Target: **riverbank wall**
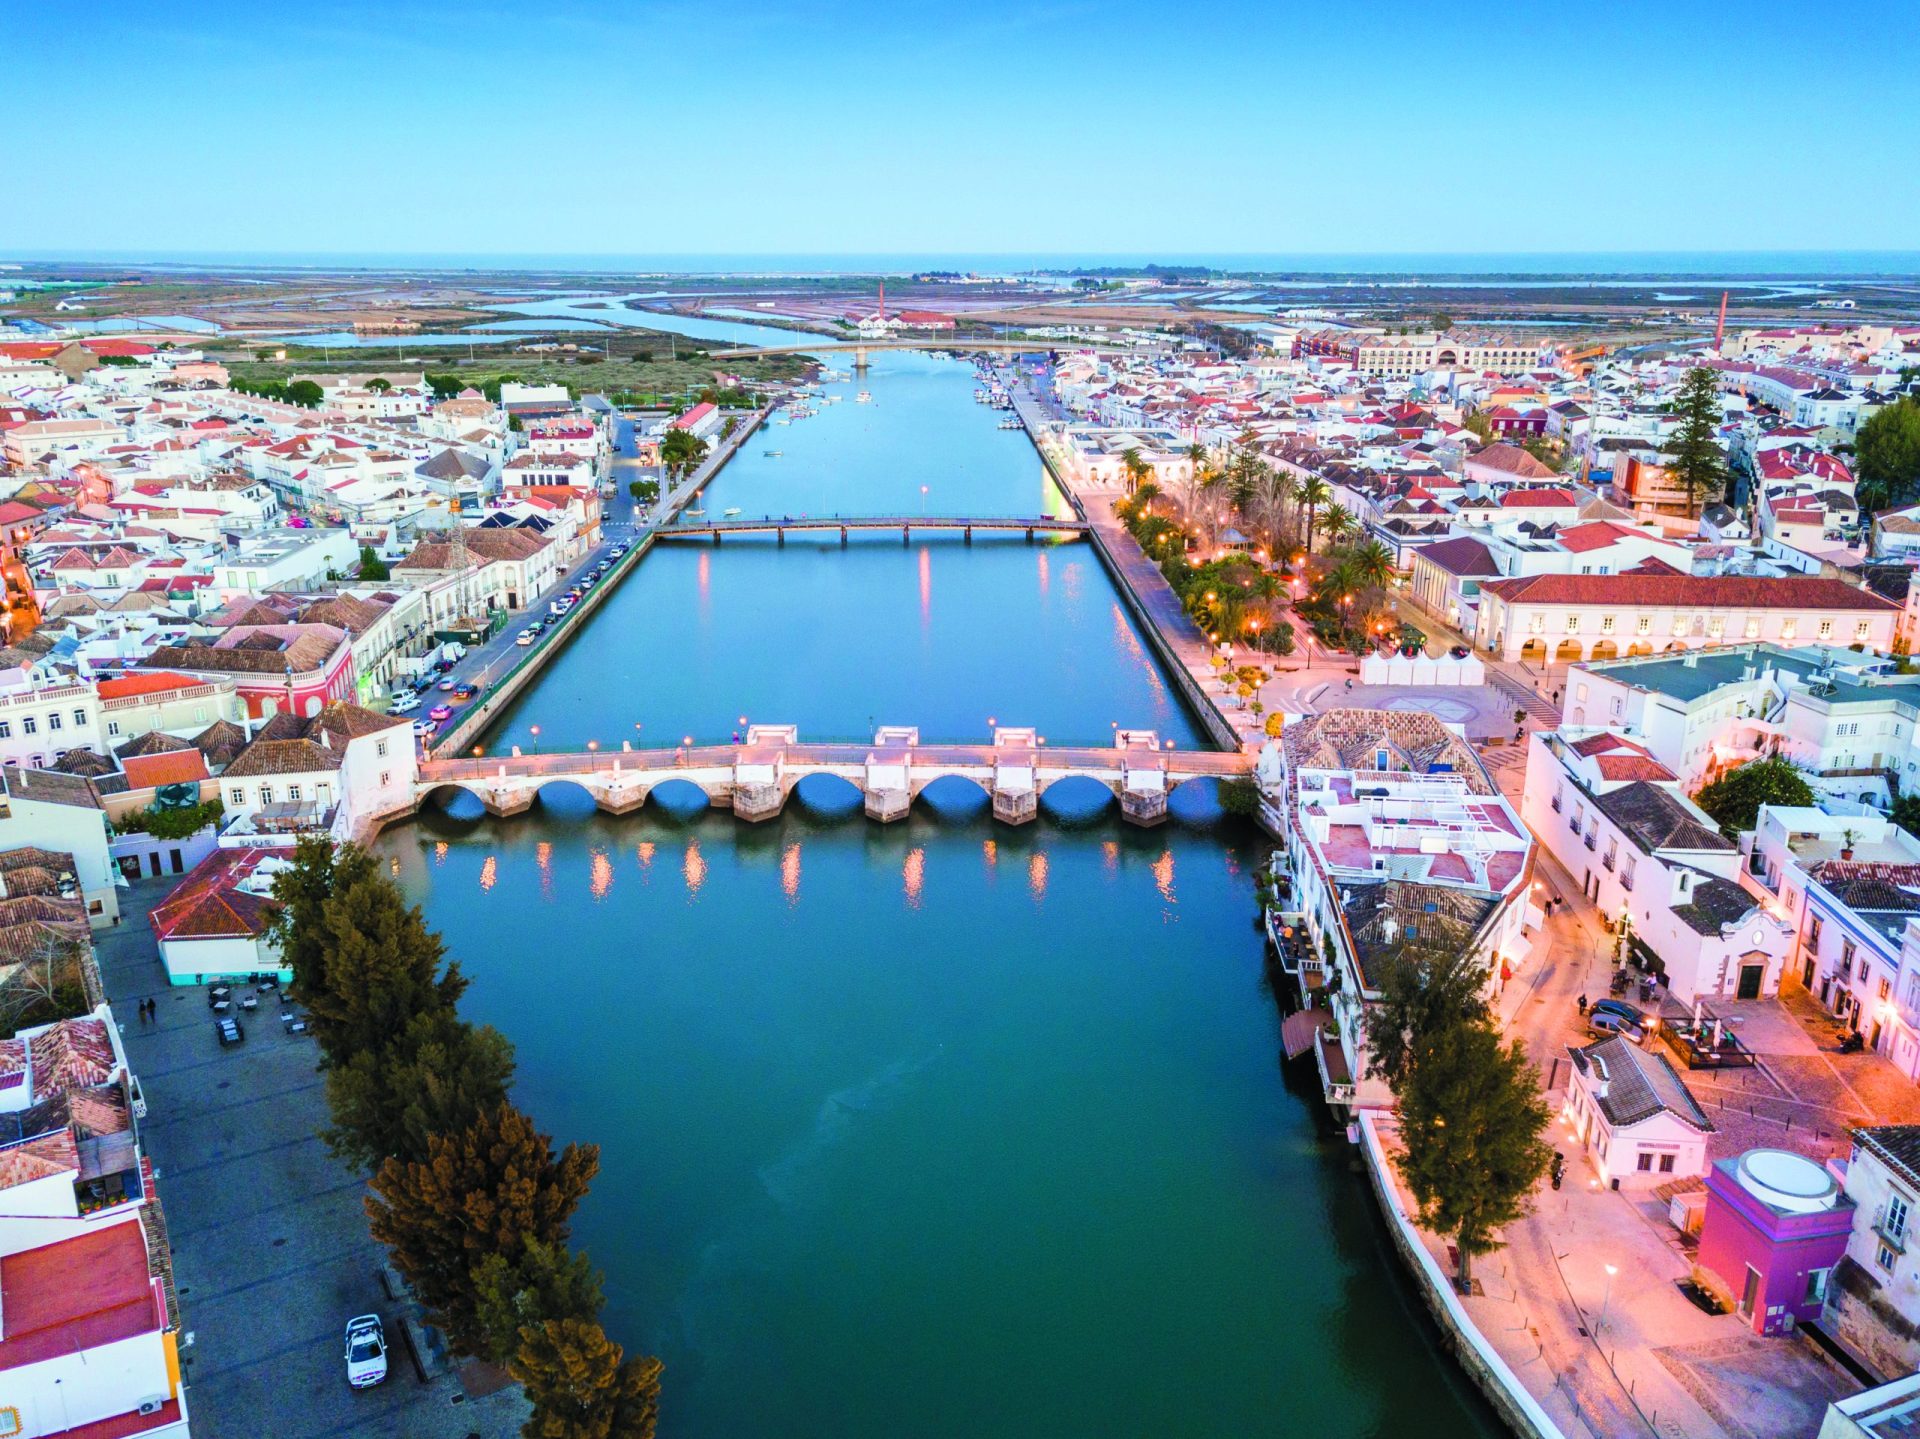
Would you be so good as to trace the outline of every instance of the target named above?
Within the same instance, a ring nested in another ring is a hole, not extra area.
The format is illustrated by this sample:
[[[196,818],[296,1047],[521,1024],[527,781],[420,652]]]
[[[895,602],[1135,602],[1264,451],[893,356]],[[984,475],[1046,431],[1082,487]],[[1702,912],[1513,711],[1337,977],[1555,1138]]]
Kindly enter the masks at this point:
[[[1138,590],[1136,580],[1114,548],[1123,542],[1132,546],[1132,537],[1121,530],[1106,516],[1095,514],[1041,442],[1037,428],[1046,422],[1023,396],[1015,394],[1014,403],[1024,429],[1056,487],[1088,527],[1087,536],[1165,674],[1213,744],[1220,749],[1238,752],[1248,743],[1195,677],[1190,661],[1194,656],[1182,653],[1181,639],[1187,648],[1205,643],[1195,627],[1193,634],[1175,639]],[[1177,607],[1178,600],[1155,566],[1152,573]],[[1152,566],[1143,553],[1133,546],[1139,564]]]
[[[480,738],[499,715],[585,627],[586,623],[651,549],[659,528],[674,519],[763,425],[771,411],[771,403],[757,410],[717,446],[713,454],[675,487],[661,495],[646,526],[637,533],[628,550],[601,581],[588,590],[568,614],[561,631],[548,642],[535,644],[493,684],[428,751],[427,758],[457,757]]]
[[[1451,1280],[1428,1249],[1394,1187],[1388,1167],[1392,1163],[1381,1142],[1373,1115],[1362,1113],[1357,1120],[1363,1164],[1371,1188],[1385,1218],[1394,1249],[1411,1276],[1456,1362],[1516,1435],[1524,1439],[1568,1439],[1565,1434],[1470,1319],[1460,1302]]]

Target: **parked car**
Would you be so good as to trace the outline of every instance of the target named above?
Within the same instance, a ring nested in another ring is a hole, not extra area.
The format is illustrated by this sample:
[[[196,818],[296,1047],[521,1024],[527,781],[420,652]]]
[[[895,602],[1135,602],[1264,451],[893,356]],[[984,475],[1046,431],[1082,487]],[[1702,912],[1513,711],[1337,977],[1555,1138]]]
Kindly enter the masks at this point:
[[[345,1338],[345,1361],[348,1383],[355,1388],[370,1387],[382,1383],[387,1376],[386,1344],[382,1322],[377,1315],[368,1314],[353,1318],[347,1324]]]
[[[1612,998],[1606,998],[1594,1002],[1589,1009],[1589,1014],[1613,1013],[1634,1026],[1645,1026],[1645,1017],[1642,1011],[1625,1001]]]
[[[1470,651],[1468,647],[1464,645],[1454,645],[1449,652],[1452,657],[1456,659],[1465,659],[1469,657]]]
[[[429,718],[415,721],[412,727],[413,734],[418,737],[427,737],[433,735],[437,729],[437,724]]]
[[[219,1015],[215,1019],[217,1036],[221,1046],[226,1047],[244,1042],[244,1031],[237,1019],[229,1015]]]
[[[439,703],[429,711],[428,719],[436,724],[444,722],[452,717],[453,711],[449,705]]]
[[[420,701],[419,695],[411,691],[402,691],[395,694],[390,704],[390,713],[403,714],[418,708]]]
[[[1624,1035],[1635,1043],[1642,1043],[1646,1033],[1639,1023],[1609,1011],[1590,1010],[1587,1021],[1590,1033],[1601,1036]]]
[[[522,631],[516,638],[515,643],[520,646],[528,646],[532,644],[535,637],[535,631],[529,628]]]

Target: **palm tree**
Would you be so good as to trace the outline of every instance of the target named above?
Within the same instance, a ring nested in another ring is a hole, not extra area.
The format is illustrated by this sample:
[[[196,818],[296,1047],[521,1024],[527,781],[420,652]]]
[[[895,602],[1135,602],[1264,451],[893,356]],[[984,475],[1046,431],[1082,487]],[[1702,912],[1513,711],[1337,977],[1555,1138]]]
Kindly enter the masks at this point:
[[[1153,472],[1151,467],[1144,459],[1138,447],[1129,447],[1122,452],[1121,461],[1128,477],[1128,487],[1130,492],[1141,483],[1149,479]]]
[[[1162,495],[1159,486],[1149,479],[1142,481],[1133,488],[1132,501],[1144,513],[1153,500]]]
[[[1317,475],[1309,475],[1299,483],[1299,499],[1304,518],[1306,549],[1312,551],[1316,528],[1318,511],[1331,501],[1331,488]]]
[[[1341,504],[1336,503],[1329,506],[1321,518],[1321,527],[1330,544],[1337,547],[1340,542],[1359,528],[1358,522],[1349,510]]]
[[[1384,589],[1390,584],[1396,573],[1391,551],[1378,540],[1371,538],[1352,548],[1346,560],[1356,582],[1362,587]]]

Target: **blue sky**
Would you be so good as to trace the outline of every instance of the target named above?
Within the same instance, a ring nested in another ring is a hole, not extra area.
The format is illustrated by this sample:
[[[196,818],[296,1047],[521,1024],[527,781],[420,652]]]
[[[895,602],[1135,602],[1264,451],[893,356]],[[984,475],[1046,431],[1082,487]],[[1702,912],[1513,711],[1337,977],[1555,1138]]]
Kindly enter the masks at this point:
[[[1920,41],[1885,6],[1613,2],[1606,5],[1378,3],[1075,4],[599,3],[4,5],[0,90],[9,101],[0,198],[0,257],[82,251],[601,253],[1222,253],[1859,249],[1920,248],[1920,191],[1903,150],[1920,116]]]

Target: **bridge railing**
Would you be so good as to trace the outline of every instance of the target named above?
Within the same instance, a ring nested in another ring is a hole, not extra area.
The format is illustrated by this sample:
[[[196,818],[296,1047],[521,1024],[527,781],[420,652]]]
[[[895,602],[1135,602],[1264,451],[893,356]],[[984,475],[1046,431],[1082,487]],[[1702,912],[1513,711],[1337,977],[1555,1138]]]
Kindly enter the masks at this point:
[[[923,745],[893,748],[868,744],[828,742],[775,746],[702,745],[617,751],[583,751],[453,758],[426,762],[419,767],[419,780],[429,783],[509,777],[573,777],[731,767],[738,762],[857,767],[874,761],[917,768],[986,768],[1003,761],[1030,763],[1041,769],[1114,770],[1128,766],[1161,768],[1174,775],[1231,777],[1251,773],[1253,760],[1250,755],[1202,750],[1150,751],[1104,747],[997,748],[991,745]]]

